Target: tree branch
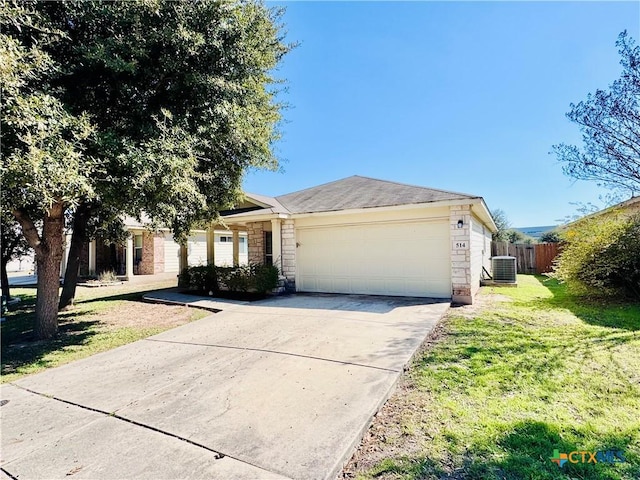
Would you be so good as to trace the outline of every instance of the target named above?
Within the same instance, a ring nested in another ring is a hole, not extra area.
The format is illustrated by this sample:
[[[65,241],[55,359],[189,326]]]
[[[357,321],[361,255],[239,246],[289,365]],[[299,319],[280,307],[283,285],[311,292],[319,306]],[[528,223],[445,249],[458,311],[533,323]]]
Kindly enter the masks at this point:
[[[35,225],[29,215],[23,209],[14,209],[12,212],[17,221],[19,222],[22,228],[22,232],[30,246],[33,248],[37,255],[42,255],[42,240]]]

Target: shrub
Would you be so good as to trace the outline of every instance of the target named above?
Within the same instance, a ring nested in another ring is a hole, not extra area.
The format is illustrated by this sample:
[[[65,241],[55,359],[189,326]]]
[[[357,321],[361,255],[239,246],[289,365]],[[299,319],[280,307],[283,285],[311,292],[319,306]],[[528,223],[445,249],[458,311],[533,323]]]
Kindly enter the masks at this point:
[[[252,273],[255,279],[255,288],[257,292],[264,293],[268,292],[274,289],[278,286],[279,274],[277,267],[270,265],[252,265]]]
[[[540,237],[540,242],[547,243],[558,243],[562,240],[561,239],[559,232],[555,230],[551,230],[551,231],[544,232]]]
[[[180,273],[178,283],[180,287],[195,291],[214,292],[224,289],[234,292],[250,292],[267,293],[278,286],[279,271],[275,266],[255,264],[245,266],[233,267],[217,267],[212,265],[187,267]]]
[[[251,274],[249,266],[241,266],[232,269],[229,274],[226,278],[225,284],[229,291],[236,292],[246,292],[250,290],[252,286],[252,281]]]
[[[583,294],[591,293],[607,295],[631,295],[640,299],[640,216],[631,217],[611,216],[588,219],[578,224],[564,234],[565,242],[563,250],[556,260],[554,276],[565,282],[574,293]]]
[[[207,265],[205,266],[195,266],[186,268],[179,274],[178,285],[181,287],[196,291],[203,291],[207,292],[211,291],[215,292],[219,291],[217,277],[217,268],[213,265]]]
[[[104,283],[113,283],[118,281],[118,279],[116,273],[112,270],[108,270],[101,272],[98,276],[98,281]]]

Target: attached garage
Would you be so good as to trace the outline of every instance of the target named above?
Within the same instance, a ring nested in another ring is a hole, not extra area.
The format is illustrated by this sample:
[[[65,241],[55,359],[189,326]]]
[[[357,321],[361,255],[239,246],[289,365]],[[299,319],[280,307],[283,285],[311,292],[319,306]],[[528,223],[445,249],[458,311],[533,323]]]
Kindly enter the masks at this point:
[[[451,271],[449,257],[449,222],[424,222],[417,222],[314,228],[302,228],[297,231],[297,267],[296,286],[299,291],[359,294],[410,296],[445,298],[451,298]]]
[[[207,263],[207,241],[205,232],[191,234],[188,238],[187,246],[188,250],[188,255],[187,260],[189,266],[206,265]]]
[[[456,303],[472,303],[484,271],[490,271],[490,250],[487,246],[496,227],[482,197],[478,196],[358,176],[354,176],[276,197],[246,194],[246,201],[224,215],[225,224],[248,232],[249,259],[255,262],[271,259],[278,267],[290,291],[450,298]]]

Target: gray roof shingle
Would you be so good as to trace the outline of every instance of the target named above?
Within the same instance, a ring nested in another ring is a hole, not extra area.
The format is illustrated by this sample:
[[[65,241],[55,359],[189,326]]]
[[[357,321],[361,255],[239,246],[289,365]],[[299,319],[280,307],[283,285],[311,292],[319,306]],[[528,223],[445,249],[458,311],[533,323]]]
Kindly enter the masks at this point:
[[[356,175],[347,178],[299,191],[276,197],[274,198],[291,213],[309,213],[335,211],[351,209],[369,208],[426,203],[441,201],[470,199],[481,198],[477,196],[380,180]]]

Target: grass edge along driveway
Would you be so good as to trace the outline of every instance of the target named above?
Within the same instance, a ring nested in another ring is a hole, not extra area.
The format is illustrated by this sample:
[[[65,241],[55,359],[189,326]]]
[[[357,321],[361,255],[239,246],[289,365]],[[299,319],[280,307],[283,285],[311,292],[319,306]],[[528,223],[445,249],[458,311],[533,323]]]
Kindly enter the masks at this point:
[[[426,343],[397,390],[375,419],[361,446],[343,472],[344,478],[375,479],[640,479],[640,305],[582,300],[567,294],[565,287],[544,276],[518,276],[518,288],[484,288],[477,305],[452,309],[438,329],[438,338]],[[621,451],[626,461],[618,463],[582,463],[582,454],[572,456],[578,463],[564,462],[562,469],[551,460],[556,449],[559,453],[609,451]]]
[[[59,313],[59,333],[52,340],[33,341],[33,332],[35,301],[35,288],[12,288],[12,296],[20,297],[23,301],[6,314],[6,321],[1,325],[2,343],[2,383],[14,381],[24,376],[55,367],[139,340],[191,321],[203,318],[211,313],[202,310],[185,307],[146,303],[142,298],[144,294],[152,290],[167,288],[175,285],[174,281],[156,283],[95,288],[78,287],[77,301],[73,307]]]

